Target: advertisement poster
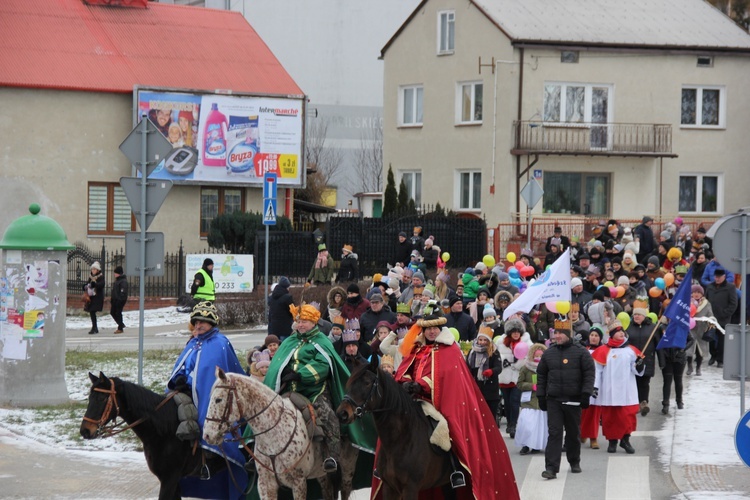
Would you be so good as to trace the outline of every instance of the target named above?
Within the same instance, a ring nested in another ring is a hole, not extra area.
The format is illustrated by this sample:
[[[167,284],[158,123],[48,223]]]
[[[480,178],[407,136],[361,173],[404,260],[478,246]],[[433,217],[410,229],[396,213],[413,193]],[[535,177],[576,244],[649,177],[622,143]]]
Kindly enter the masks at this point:
[[[213,274],[216,294],[229,293],[250,293],[253,289],[253,255],[213,254],[188,254],[186,261],[186,292],[189,293],[196,273],[200,270],[204,260],[208,257],[214,261]]]
[[[277,173],[279,186],[300,187],[303,181],[302,157],[303,145],[303,99],[182,93],[151,90],[137,90],[138,120],[144,112],[173,146],[172,151],[157,167],[149,178],[166,179],[185,184],[214,184],[218,183],[256,185],[261,186],[265,172]]]
[[[43,336],[43,332],[45,319],[45,315],[44,311],[38,310],[24,311],[23,320],[24,338],[38,338]]]

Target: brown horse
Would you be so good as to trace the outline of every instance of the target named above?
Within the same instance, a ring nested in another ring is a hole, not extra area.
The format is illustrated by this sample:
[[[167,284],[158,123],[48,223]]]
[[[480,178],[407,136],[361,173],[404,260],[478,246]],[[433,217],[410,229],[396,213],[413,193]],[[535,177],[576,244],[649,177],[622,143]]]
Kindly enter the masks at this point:
[[[382,482],[383,499],[417,499],[420,491],[442,487],[444,498],[454,498],[453,491],[450,487],[450,477],[453,470],[449,453],[441,450],[429,442],[433,426],[416,401],[387,373],[378,369],[376,356],[372,362],[355,368],[347,383],[347,394],[337,410],[337,416],[342,424],[348,424],[367,413],[372,413],[379,438],[379,448],[376,459],[376,471]]]
[[[91,439],[110,436],[130,428],[142,442],[144,453],[149,469],[160,481],[159,500],[171,500],[181,498],[179,479],[186,476],[199,476],[203,463],[202,452],[193,453],[191,442],[178,439],[175,434],[179,423],[176,403],[172,400],[165,401],[165,395],[156,393],[138,385],[115,377],[108,379],[101,371],[98,377],[89,373],[92,386],[89,396],[87,409],[80,428],[80,433],[84,439]],[[217,472],[226,468],[226,461],[221,457],[211,453],[206,453],[206,464],[212,472]],[[117,429],[115,421],[118,417],[124,420],[129,426]]]

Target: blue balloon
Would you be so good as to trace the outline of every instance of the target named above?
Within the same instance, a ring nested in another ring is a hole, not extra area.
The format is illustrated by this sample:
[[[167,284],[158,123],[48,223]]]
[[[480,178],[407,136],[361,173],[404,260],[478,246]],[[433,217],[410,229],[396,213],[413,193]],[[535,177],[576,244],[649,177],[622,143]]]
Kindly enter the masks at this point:
[[[510,281],[513,286],[520,287],[522,283],[522,280],[519,278],[511,278]]]
[[[508,271],[509,276],[512,278],[517,278],[521,275],[520,274],[517,268],[513,267]]]
[[[661,290],[664,290],[666,286],[665,280],[663,278],[659,277],[660,278],[656,278],[654,282],[655,286]]]

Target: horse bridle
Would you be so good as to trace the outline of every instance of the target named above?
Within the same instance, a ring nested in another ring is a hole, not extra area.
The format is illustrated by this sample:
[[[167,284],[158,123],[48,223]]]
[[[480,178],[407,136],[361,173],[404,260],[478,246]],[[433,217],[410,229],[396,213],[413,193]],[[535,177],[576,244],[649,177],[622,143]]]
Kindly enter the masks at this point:
[[[348,393],[344,395],[342,401],[347,403],[354,408],[354,412],[355,418],[361,418],[368,412],[372,413],[378,411],[375,409],[371,409],[367,407],[371,400],[376,390],[380,396],[379,387],[379,380],[377,374],[372,385],[370,391],[362,404],[358,404]]]

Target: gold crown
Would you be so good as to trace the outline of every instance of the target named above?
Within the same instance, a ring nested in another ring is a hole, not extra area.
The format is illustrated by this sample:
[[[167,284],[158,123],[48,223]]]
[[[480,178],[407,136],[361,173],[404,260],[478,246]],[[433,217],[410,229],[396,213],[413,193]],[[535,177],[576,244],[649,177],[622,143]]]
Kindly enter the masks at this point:
[[[394,360],[393,356],[387,355],[383,355],[380,362],[381,366],[384,365],[388,365],[392,367],[394,367]]]
[[[572,328],[572,324],[571,320],[567,319],[563,320],[557,319],[554,322],[554,329],[557,330],[571,330]]]

